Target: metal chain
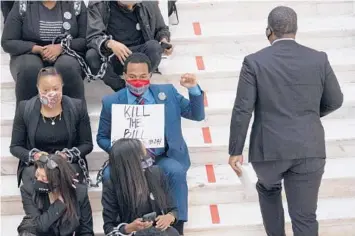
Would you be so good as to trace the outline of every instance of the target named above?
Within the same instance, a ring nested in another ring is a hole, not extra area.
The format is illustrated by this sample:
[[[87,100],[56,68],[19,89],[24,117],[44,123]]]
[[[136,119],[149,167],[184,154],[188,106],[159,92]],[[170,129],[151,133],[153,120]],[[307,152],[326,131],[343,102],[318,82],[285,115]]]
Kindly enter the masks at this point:
[[[98,185],[92,183],[87,166],[85,160],[81,157],[81,153],[79,149],[75,147],[74,147],[71,149],[64,148],[61,152],[65,154],[67,156],[69,164],[70,163],[72,163],[75,157],[78,158],[78,164],[83,173],[85,182],[88,187],[98,187]]]
[[[102,63],[99,71],[97,75],[93,75],[90,68],[87,64],[83,57],[82,57],[75,51],[70,47],[72,38],[73,37],[69,34],[63,34],[65,35],[60,35],[54,39],[53,38],[53,43],[54,43],[58,40],[60,40],[60,43],[63,50],[63,53],[69,55],[73,57],[77,60],[80,65],[86,76],[86,79],[90,82],[93,80],[101,79],[103,78],[105,74],[110,60],[113,55],[113,54],[107,57],[101,57],[101,59]],[[107,40],[112,39],[112,36],[108,36],[104,35],[104,40]]]
[[[106,236],[130,236],[135,235],[135,232],[133,232],[129,234],[124,234],[119,231],[119,229],[123,226],[128,224],[126,223],[122,223],[120,224],[116,227],[114,227],[112,231],[105,235]]]
[[[28,162],[26,162],[27,165],[32,164],[35,162],[34,157],[34,155],[38,152],[42,152],[38,149],[34,148],[30,150],[28,156]]]
[[[120,236],[120,233],[117,227],[114,227],[112,231],[105,235],[106,236]]]
[[[103,174],[104,170],[108,165],[109,164],[109,160],[106,160],[99,170],[96,177],[96,183],[94,187],[99,187],[99,184],[102,183],[103,178]]]

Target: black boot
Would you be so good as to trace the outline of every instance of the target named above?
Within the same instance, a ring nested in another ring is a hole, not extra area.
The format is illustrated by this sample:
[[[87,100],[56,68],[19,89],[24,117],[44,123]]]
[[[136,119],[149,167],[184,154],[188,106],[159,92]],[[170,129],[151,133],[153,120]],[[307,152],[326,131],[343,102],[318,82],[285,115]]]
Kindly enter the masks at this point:
[[[178,221],[173,227],[178,231],[179,235],[183,236],[184,234],[184,223],[186,222],[182,221]]]
[[[112,87],[110,88],[116,92],[126,87],[126,85],[125,80],[121,79],[120,77],[114,76],[105,75],[103,78],[104,83],[109,86]]]

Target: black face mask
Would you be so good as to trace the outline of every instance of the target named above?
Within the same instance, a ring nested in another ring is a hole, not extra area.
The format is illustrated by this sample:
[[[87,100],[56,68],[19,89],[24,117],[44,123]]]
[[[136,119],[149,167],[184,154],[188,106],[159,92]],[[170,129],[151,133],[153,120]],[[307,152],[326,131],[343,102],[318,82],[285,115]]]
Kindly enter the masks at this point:
[[[43,194],[45,194],[51,192],[49,188],[49,187],[48,183],[40,182],[42,181],[35,180],[34,184],[34,188],[36,192]]]

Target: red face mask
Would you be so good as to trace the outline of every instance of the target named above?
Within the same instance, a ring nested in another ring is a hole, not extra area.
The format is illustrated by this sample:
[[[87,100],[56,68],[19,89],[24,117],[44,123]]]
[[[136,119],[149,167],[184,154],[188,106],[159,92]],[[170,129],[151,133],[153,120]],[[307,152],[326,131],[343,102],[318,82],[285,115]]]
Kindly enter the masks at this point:
[[[136,96],[140,96],[148,89],[150,84],[150,80],[127,80],[126,83],[126,85],[129,90],[132,94]]]

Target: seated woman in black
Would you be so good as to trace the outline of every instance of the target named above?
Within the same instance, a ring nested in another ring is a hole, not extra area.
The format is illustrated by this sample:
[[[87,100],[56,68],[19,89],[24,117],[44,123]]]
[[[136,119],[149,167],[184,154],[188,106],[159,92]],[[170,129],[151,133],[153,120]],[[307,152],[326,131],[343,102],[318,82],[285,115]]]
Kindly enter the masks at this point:
[[[168,236],[179,236],[178,232],[170,226],[174,224],[177,220],[177,209],[170,196],[168,186],[164,175],[157,166],[146,166],[151,163],[146,154],[146,150],[140,141],[135,139],[120,139],[113,144],[109,157],[109,164],[104,171],[104,176],[111,176],[108,178],[103,178],[102,200],[103,210],[104,230],[105,234],[118,230],[123,235],[130,235],[137,231],[154,226],[159,229],[166,232]],[[157,216],[154,222],[143,222],[143,215],[155,212]]]
[[[58,36],[65,33],[69,33],[73,38],[70,47],[80,55],[85,55],[86,47],[87,12],[84,2],[78,1],[16,1],[5,22],[1,43],[3,50],[11,55],[10,66],[11,73],[16,83],[15,91],[17,102],[30,99],[37,94],[36,85],[36,77],[40,69],[46,66],[54,65],[63,76],[64,82],[64,94],[76,98],[85,99],[84,94],[84,86],[82,78],[82,70],[80,65],[75,58],[66,54],[62,54],[63,50],[59,42],[51,42]]]
[[[10,153],[19,159],[18,178],[18,185],[22,179],[24,184],[28,184],[33,180],[34,172],[33,162],[37,159],[42,152],[52,154],[58,152],[64,158],[71,163],[78,173],[84,174],[79,167],[79,161],[85,164],[87,169],[85,156],[91,152],[93,148],[92,137],[89,118],[86,107],[85,101],[71,98],[62,94],[63,81],[61,76],[54,67],[42,69],[39,73],[37,83],[39,95],[34,97],[29,100],[20,102],[16,110],[13,126]],[[80,180],[82,180],[82,174]]]
[[[94,236],[93,228],[92,213],[86,186],[74,183],[75,175],[70,166],[60,155],[42,155],[35,163],[36,170],[35,175],[36,179],[34,184],[21,186],[21,193],[24,211],[27,216],[31,217],[34,221],[36,236]]]

